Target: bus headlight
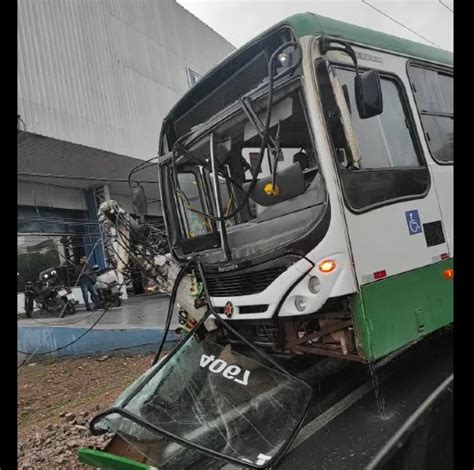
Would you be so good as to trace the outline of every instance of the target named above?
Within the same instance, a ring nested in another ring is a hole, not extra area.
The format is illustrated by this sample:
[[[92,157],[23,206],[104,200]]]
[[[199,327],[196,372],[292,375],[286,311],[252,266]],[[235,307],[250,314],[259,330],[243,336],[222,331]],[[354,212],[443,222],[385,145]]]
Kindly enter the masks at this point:
[[[301,296],[297,296],[296,298],[295,296],[295,306],[298,311],[301,312],[305,311],[306,307],[306,300],[305,298]]]
[[[320,280],[315,276],[314,276],[310,278],[309,281],[308,287],[311,293],[315,294],[319,293],[319,292],[321,288]]]

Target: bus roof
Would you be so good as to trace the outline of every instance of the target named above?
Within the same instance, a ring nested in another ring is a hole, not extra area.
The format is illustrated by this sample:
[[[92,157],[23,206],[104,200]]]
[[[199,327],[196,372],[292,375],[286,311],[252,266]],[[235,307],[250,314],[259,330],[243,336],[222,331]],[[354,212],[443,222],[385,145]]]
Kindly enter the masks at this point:
[[[291,28],[295,36],[299,38],[308,35],[316,36],[325,35],[331,37],[337,37],[346,41],[406,56],[412,58],[436,63],[448,66],[453,66],[453,53],[451,52],[362,27],[312,13],[302,13],[290,16],[262,33],[228,55],[200,79],[196,85],[186,92],[175,104],[164,119],[161,130],[160,143],[160,155],[162,151],[162,136],[169,122],[184,114],[209,92],[209,90],[216,86],[235,71],[238,66],[238,58],[248,49],[273,32],[283,27]]]
[[[420,43],[355,25],[312,13],[303,13],[293,15],[279,23],[289,25],[297,37],[301,37],[307,35],[319,35],[324,34],[330,36],[337,36],[347,41],[362,44],[367,46],[392,52],[416,58],[439,63],[451,66],[453,65],[453,53],[445,50],[425,45]]]

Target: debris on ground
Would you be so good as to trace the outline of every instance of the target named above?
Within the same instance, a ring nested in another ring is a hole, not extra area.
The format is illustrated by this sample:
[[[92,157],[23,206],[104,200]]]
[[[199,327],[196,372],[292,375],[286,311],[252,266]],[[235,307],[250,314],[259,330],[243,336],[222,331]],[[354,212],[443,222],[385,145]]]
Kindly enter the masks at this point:
[[[110,357],[106,355],[104,356],[103,356],[97,359],[97,361],[102,362],[108,359]]]
[[[35,367],[22,367],[18,373],[18,468],[26,470],[74,469],[87,468],[77,461],[78,448],[85,447],[104,449],[112,435],[92,436],[89,430],[89,423],[95,414],[111,405],[123,390],[150,367],[153,355],[125,357],[121,356],[104,356],[107,360],[100,358],[83,358],[49,361],[35,363]]]

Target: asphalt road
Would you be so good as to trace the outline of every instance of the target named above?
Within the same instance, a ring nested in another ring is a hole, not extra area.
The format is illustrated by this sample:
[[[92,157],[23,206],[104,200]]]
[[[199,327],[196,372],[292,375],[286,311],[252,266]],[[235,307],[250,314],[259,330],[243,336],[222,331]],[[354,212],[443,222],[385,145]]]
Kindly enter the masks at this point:
[[[384,417],[373,390],[368,393],[345,411],[335,417],[286,455],[276,468],[280,470],[306,469],[325,470],[363,470],[384,444],[422,403],[438,385],[453,372],[453,342],[452,333],[448,333],[440,337],[431,339],[424,344],[415,346],[416,350],[408,352],[402,357],[385,366],[380,373],[379,395],[384,403]]]
[[[338,370],[334,362],[326,363],[325,377],[315,377],[314,382],[316,391],[313,402],[301,431],[287,453],[274,468],[280,470],[363,470],[383,446],[409,417],[423,402],[453,371],[453,330],[435,334],[413,346],[381,367],[376,373],[378,384],[378,401],[374,389],[374,382],[366,365],[350,363]],[[233,465],[208,461],[206,465],[199,468],[229,470],[236,470],[240,468]],[[321,375],[321,367],[316,367],[312,372]],[[336,371],[331,374],[331,367]]]

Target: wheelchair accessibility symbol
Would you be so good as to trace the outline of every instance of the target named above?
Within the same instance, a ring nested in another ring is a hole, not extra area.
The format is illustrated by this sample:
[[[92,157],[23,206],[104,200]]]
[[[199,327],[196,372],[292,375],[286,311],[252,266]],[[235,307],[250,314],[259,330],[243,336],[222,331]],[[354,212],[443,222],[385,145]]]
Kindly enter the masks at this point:
[[[418,211],[419,210],[411,210],[413,211],[409,211],[405,212],[408,228],[410,236],[411,235],[422,233],[422,227],[420,217]]]

